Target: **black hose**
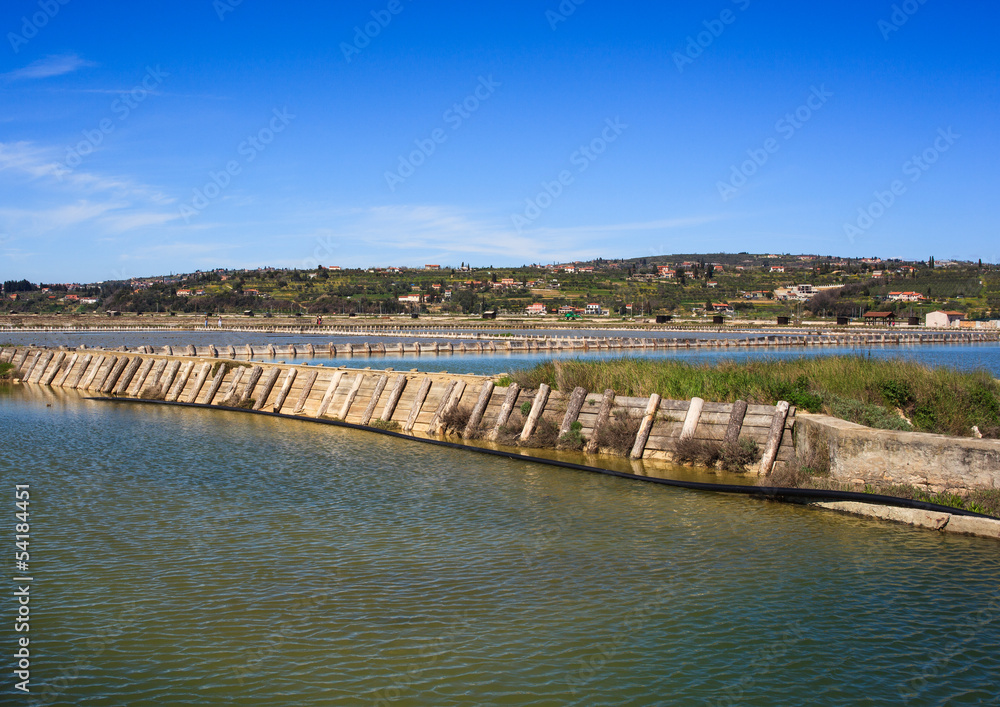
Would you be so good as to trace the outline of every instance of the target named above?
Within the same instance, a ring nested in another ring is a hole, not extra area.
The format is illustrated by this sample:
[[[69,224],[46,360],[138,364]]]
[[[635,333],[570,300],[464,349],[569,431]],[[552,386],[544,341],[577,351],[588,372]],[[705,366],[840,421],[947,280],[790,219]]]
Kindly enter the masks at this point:
[[[336,420],[305,417],[261,410],[195,403],[175,402],[129,398],[89,397],[85,400],[109,402],[153,404],[210,409],[248,413],[280,418],[310,422],[376,433],[401,439],[511,459],[600,474],[685,489],[723,493],[735,493],[772,499],[798,499],[855,501],[974,517],[996,519],[991,516],[963,509],[912,499],[850,491],[781,487],[753,486],[687,481],[657,478],[557,460],[535,457],[515,452],[485,448],[414,436],[398,432]]]

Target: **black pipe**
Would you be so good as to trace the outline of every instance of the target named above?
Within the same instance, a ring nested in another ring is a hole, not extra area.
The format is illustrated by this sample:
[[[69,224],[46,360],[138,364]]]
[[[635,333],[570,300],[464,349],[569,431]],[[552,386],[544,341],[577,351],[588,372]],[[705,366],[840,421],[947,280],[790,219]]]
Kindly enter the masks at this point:
[[[260,410],[196,403],[175,402],[129,398],[89,397],[85,400],[109,402],[156,404],[258,414],[273,417],[317,423],[381,434],[401,439],[517,460],[640,481],[678,488],[723,493],[736,493],[773,499],[820,499],[863,502],[982,518],[997,519],[988,515],[962,509],[911,499],[867,493],[833,490],[738,485],[663,479],[568,462],[525,455],[519,453],[473,446],[414,436],[398,432],[336,420],[312,418]]]

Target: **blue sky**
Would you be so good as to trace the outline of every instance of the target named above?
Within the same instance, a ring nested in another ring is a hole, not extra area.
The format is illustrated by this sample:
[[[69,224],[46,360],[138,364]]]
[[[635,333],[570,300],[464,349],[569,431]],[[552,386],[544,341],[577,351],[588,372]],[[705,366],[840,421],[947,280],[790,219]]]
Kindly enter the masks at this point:
[[[452,264],[497,265],[696,252],[740,251],[1000,261],[996,208],[1000,151],[1000,54],[996,50],[997,4],[985,2],[849,2],[824,4],[730,0],[682,3],[565,1],[466,3],[407,0],[277,3],[260,0],[185,0],[150,3],[10,0],[0,13],[0,280],[93,281],[217,267]]]

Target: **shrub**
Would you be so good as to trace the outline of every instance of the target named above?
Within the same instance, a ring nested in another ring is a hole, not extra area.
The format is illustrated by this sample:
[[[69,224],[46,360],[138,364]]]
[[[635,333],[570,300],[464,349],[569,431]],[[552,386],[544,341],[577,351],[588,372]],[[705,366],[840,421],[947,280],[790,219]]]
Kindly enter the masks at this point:
[[[441,421],[445,432],[454,431],[462,432],[467,424],[471,416],[472,412],[471,408],[464,406],[456,406],[442,416]]]
[[[634,415],[625,413],[620,416],[613,415],[599,430],[597,434],[598,447],[620,456],[627,456],[632,448],[642,420]]]
[[[676,461],[694,464],[707,467],[713,466],[720,456],[720,445],[715,442],[687,438],[676,441],[674,452],[674,457]]]
[[[746,472],[748,466],[759,461],[761,456],[758,444],[754,440],[744,437],[734,444],[723,444],[719,451],[719,459],[722,469],[730,472],[739,473]]]
[[[543,416],[538,421],[535,430],[528,440],[522,443],[522,446],[529,447],[542,448],[555,447],[558,440],[558,434],[559,428],[557,424],[550,419]]]
[[[568,432],[559,437],[558,444],[559,449],[579,450],[583,448],[585,441],[581,433],[582,425],[579,421],[575,421]]]
[[[521,415],[527,417],[532,407],[532,403],[530,401],[526,401],[521,404],[519,408]]]
[[[14,366],[10,363],[0,363],[0,380],[4,380],[13,377],[13,370]]]

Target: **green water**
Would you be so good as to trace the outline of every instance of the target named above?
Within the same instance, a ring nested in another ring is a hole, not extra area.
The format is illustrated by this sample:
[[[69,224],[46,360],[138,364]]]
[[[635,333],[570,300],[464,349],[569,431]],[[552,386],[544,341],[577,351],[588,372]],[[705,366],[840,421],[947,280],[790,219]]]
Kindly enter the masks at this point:
[[[1,704],[132,705],[321,705],[996,704],[1000,657],[1000,544],[736,497],[679,490],[450,450],[327,426],[212,410],[104,404],[44,388],[0,386],[0,510],[14,526],[14,484],[31,484],[31,694],[13,690],[15,586],[6,582]],[[8,534],[7,576],[15,576],[12,534]]]

